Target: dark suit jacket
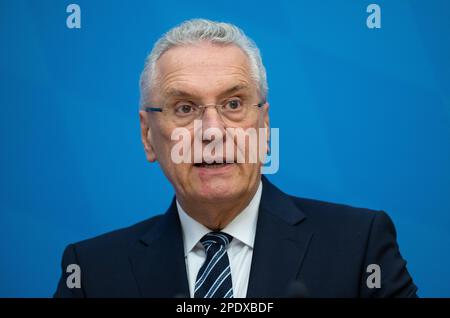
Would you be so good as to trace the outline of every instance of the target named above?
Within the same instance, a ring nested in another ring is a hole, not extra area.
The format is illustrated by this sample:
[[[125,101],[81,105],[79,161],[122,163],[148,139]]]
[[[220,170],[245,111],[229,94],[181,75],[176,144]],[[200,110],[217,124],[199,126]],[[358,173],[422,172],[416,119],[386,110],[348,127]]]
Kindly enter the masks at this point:
[[[415,297],[417,289],[406,268],[406,263],[400,254],[393,223],[386,213],[290,196],[282,192],[263,177],[263,189],[259,212],[247,297],[285,297],[292,282],[299,281],[305,285],[309,297]],[[62,261],[62,275],[54,297],[162,297],[189,296],[181,227],[174,199],[166,214],[153,217],[136,225],[68,246],[65,250]],[[66,284],[67,275],[66,269],[69,264],[78,264],[81,269],[81,288],[69,289]],[[381,271],[381,288],[368,288],[366,281],[369,275],[366,271],[368,264],[379,264]]]

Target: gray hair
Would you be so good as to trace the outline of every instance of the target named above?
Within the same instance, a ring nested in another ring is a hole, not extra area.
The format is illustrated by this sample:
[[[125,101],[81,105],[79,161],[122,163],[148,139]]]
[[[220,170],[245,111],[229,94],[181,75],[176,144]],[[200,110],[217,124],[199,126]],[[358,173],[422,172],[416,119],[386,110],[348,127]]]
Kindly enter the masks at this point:
[[[213,43],[227,45],[235,45],[243,50],[248,57],[253,80],[257,83],[260,95],[265,100],[267,96],[268,87],[265,68],[263,64],[259,50],[255,43],[250,38],[245,35],[243,31],[233,24],[212,21],[204,19],[194,19],[188,20],[173,28],[163,35],[155,44],[151,52],[146,59],[144,69],[141,74],[140,81],[140,106],[142,107],[148,102],[151,89],[155,79],[156,63],[163,53],[172,48],[178,46],[193,44],[203,41],[207,41]]]

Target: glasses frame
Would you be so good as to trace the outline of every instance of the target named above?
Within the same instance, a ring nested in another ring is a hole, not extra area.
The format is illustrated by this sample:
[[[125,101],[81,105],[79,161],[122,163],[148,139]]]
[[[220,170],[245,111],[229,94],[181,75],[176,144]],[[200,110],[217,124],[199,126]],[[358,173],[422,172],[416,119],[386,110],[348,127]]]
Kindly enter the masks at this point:
[[[222,115],[222,114],[218,109],[219,107],[223,107],[226,103],[222,104],[212,104],[198,105],[194,105],[197,107],[201,110],[199,115],[198,118],[201,118],[208,107],[215,107],[221,119],[223,120]],[[160,107],[146,106],[148,107],[144,107],[144,111],[148,113],[151,112],[160,112],[162,113],[164,111],[165,107]],[[260,103],[252,104],[243,104],[243,107],[257,106],[259,110],[260,109],[266,104],[266,101],[261,101]]]

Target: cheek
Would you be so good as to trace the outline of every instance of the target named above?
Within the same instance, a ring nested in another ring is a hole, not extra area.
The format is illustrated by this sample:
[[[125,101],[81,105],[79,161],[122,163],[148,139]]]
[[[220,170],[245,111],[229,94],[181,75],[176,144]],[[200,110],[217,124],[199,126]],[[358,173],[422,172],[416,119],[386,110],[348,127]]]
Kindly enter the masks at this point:
[[[242,138],[238,141],[235,136],[234,145],[235,151],[239,152],[241,156],[245,156],[245,164],[241,166],[246,169],[252,169],[256,168],[255,164],[259,163],[260,139],[266,140],[263,129],[264,127],[264,121],[259,118],[257,120],[244,126],[239,127],[239,129],[242,129],[247,132],[253,132],[245,137],[245,144],[242,140]],[[232,140],[227,140],[228,142]]]
[[[173,141],[171,140],[172,130],[167,128],[165,128],[159,125],[155,125],[152,132],[154,149],[158,160],[162,165],[167,164],[167,161],[170,160],[170,151]]]
[[[190,146],[186,147],[192,151],[192,138],[187,136],[183,139],[177,138],[175,135],[172,141],[172,134],[176,128],[171,128],[159,127],[159,131],[156,132],[155,137],[155,150],[158,157],[158,161],[163,169],[164,169],[166,174],[174,176],[179,175],[187,171],[191,168],[191,163],[179,163],[179,161],[175,161],[172,158],[172,151],[176,151],[180,149],[180,144],[183,150],[185,149],[184,144],[181,140],[189,140]],[[179,160],[181,156],[177,155],[177,159]]]

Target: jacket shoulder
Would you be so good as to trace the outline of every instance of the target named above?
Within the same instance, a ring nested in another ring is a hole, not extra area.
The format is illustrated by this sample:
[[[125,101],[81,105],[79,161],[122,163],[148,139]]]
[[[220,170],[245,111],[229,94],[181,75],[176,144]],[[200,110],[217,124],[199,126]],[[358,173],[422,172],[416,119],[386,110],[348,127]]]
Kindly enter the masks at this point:
[[[157,215],[148,219],[127,227],[108,232],[95,237],[80,241],[72,244],[77,250],[82,250],[86,252],[93,250],[97,251],[106,250],[119,249],[126,248],[138,241],[142,235],[148,231],[160,220],[163,215]]]
[[[371,223],[375,217],[383,215],[386,216],[384,211],[365,208],[348,205],[346,204],[336,203],[312,199],[290,196],[295,205],[306,215],[306,217],[314,221],[319,221],[323,223],[332,223],[336,225],[348,223],[358,224]]]

